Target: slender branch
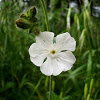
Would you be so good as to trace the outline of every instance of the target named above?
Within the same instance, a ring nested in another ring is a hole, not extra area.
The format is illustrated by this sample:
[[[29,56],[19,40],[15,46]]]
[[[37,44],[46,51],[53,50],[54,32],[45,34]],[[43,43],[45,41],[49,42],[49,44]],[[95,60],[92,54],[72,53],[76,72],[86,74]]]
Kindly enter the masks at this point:
[[[47,31],[49,31],[49,25],[47,12],[46,6],[44,0],[40,0],[43,8],[45,19],[46,23]]]

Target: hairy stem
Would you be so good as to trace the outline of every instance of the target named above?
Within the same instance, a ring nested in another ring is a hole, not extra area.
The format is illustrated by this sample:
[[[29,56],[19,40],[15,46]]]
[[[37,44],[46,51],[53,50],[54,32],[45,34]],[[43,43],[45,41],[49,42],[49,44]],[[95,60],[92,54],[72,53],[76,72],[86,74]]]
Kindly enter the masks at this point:
[[[47,12],[46,6],[44,0],[40,0],[41,2],[44,13],[46,23],[47,31],[49,31],[49,25]]]

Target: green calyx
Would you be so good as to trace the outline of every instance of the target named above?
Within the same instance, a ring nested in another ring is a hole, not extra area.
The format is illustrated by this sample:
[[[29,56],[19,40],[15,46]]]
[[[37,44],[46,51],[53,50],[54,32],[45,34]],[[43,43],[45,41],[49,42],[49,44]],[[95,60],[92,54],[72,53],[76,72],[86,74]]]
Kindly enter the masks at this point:
[[[37,11],[36,7],[32,6],[34,7],[32,7],[24,13],[21,14],[20,17],[16,22],[16,26],[22,29],[28,29],[29,31],[29,33],[35,33],[33,34],[38,35],[40,32],[38,20],[37,16],[36,18]]]
[[[31,27],[31,23],[27,20],[20,18],[16,21],[17,28],[18,27],[24,29],[29,29]]]

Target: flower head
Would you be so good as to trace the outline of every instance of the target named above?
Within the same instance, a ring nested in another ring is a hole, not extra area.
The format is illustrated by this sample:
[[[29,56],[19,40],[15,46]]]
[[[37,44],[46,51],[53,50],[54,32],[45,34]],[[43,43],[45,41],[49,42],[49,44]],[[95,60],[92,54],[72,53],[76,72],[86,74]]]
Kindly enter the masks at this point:
[[[53,32],[49,32],[45,31],[47,32],[41,32],[36,38],[36,43],[34,43],[30,46],[29,51],[31,61],[37,66],[39,66],[42,73],[48,76],[52,75],[56,76],[60,74],[62,71],[66,71],[71,69],[76,60],[76,59],[72,53],[71,51],[74,51],[76,47],[76,42],[74,38],[70,36],[71,35],[67,32],[59,35],[55,37],[54,38],[54,34]]]

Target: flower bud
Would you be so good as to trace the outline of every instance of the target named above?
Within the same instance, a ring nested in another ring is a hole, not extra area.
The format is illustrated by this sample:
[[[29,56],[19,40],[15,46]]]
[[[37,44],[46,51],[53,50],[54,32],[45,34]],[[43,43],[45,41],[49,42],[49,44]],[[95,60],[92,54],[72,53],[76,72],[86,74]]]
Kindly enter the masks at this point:
[[[34,33],[35,35],[39,35],[40,34],[40,30],[38,26],[33,27],[35,28],[32,27],[29,31],[29,33]]]
[[[28,18],[26,14],[27,13],[22,13],[20,16],[20,18],[24,18],[24,19],[28,20]]]
[[[17,27],[24,29],[28,29],[29,31],[29,33],[34,33],[35,35],[39,35],[40,33],[39,25],[38,20],[37,16],[36,18],[37,11],[36,7],[32,6],[34,7],[32,7],[26,11],[26,12],[21,14],[20,17],[16,22]]]
[[[30,28],[31,25],[30,22],[27,21],[23,19],[18,19],[16,22],[17,27],[24,29],[26,29]]]
[[[24,13],[21,14],[20,17],[28,20],[31,19],[31,20],[35,17],[37,12],[36,7],[32,6],[34,7],[32,7]]]
[[[37,28],[34,32],[35,35],[39,35],[40,34],[40,30]]]
[[[30,15],[33,19],[34,15],[35,17],[37,12],[36,7],[35,8],[34,6],[30,8]]]

